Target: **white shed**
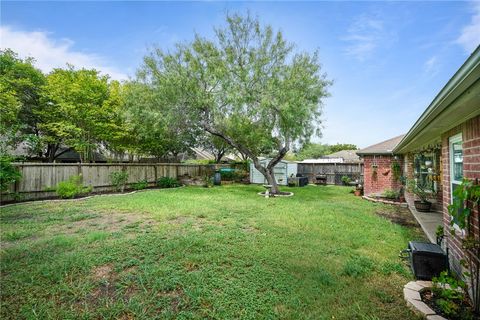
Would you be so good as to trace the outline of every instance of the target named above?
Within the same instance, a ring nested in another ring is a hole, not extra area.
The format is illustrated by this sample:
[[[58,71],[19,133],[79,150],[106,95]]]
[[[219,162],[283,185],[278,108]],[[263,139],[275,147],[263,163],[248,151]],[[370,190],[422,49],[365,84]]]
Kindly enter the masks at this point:
[[[297,172],[297,163],[284,160],[281,160],[274,168],[274,173],[276,180],[279,185],[287,185],[287,178],[291,176],[291,175],[296,176]],[[266,184],[267,182],[263,175],[255,168],[253,162],[250,165],[250,182],[256,184]],[[265,167],[271,159],[261,159],[260,162]]]

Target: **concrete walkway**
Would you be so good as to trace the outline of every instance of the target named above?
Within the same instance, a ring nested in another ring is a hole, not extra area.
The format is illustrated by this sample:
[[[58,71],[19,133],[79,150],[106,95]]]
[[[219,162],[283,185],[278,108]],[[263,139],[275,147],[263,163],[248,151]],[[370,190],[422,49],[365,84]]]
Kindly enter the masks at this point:
[[[415,208],[413,203],[408,202],[408,207],[411,212],[417,221],[420,225],[424,232],[432,243],[436,243],[436,233],[437,227],[443,225],[443,212],[418,212]]]

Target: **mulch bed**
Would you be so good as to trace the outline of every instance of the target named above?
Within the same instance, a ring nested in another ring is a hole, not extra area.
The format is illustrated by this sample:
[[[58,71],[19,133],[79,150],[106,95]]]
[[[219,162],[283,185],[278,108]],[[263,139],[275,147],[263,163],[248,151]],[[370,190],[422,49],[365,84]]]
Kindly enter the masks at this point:
[[[480,315],[473,315],[473,319],[467,316],[467,310],[470,310],[470,305],[465,301],[459,306],[460,310],[464,310],[464,312],[459,312],[460,314],[453,316],[449,316],[443,313],[443,311],[437,306],[436,302],[437,298],[433,294],[431,290],[427,289],[420,293],[423,302],[426,304],[439,315],[447,319],[452,320],[460,320],[467,319],[476,320],[480,320]]]
[[[408,227],[417,227],[418,224],[414,217],[408,209],[409,208],[405,208],[397,206],[393,206],[376,210],[376,214],[387,219],[396,224]]]

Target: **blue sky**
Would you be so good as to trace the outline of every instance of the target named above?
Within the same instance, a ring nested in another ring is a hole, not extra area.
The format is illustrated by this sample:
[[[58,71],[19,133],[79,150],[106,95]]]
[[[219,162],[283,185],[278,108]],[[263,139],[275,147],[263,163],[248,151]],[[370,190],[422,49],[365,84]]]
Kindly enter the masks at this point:
[[[34,56],[37,60],[37,66],[47,72],[54,67],[62,67],[68,62],[78,67],[97,68],[117,79],[125,79],[134,75],[149,47],[156,45],[166,49],[179,41],[190,41],[195,32],[208,37],[213,35],[212,28],[223,24],[225,12],[250,12],[258,16],[261,21],[281,30],[289,41],[295,42],[299,51],[319,50],[323,69],[335,83],[330,89],[332,96],[325,101],[323,137],[315,140],[327,143],[353,143],[363,147],[406,132],[438,92],[480,42],[480,2],[214,2],[15,2],[1,1],[0,48],[10,47],[22,56]]]

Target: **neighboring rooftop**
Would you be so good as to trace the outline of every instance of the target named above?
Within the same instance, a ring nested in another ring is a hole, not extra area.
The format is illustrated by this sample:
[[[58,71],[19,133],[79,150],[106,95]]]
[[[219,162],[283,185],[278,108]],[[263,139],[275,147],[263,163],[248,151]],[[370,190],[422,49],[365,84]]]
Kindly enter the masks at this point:
[[[403,138],[406,134],[402,134],[402,135],[392,138],[376,144],[370,146],[360,150],[356,151],[356,154],[360,156],[365,155],[389,155],[393,154],[394,149],[397,145]]]
[[[359,150],[342,150],[340,151],[327,155],[324,157],[331,158],[343,158],[343,162],[348,163],[358,163],[362,161],[356,152]]]

